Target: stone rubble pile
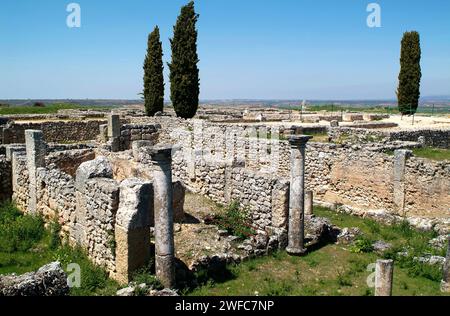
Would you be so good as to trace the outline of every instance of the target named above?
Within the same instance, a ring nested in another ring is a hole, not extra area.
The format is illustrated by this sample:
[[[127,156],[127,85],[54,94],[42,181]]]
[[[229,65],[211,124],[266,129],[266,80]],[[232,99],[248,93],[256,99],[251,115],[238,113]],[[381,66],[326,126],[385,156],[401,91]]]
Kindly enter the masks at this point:
[[[67,275],[63,270],[59,262],[53,262],[41,268],[36,272],[27,273],[19,276],[13,275],[6,275],[4,276],[0,275],[0,296],[64,296],[69,294],[69,287],[67,281]]]

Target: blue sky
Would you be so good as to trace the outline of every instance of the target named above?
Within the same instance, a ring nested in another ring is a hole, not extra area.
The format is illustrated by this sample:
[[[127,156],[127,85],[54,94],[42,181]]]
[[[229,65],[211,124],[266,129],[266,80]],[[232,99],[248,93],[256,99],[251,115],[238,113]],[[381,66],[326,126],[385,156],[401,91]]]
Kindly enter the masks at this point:
[[[404,31],[415,29],[420,32],[422,41],[422,95],[450,95],[450,0],[386,0],[382,1],[370,0],[196,0],[196,8],[199,14],[199,49],[202,99],[373,99],[394,98],[399,68],[400,41]],[[0,5],[0,98],[137,98],[142,89],[142,64],[146,50],[147,35],[156,24],[160,26],[166,62],[170,60],[170,37],[180,8],[188,0],[132,0],[128,1],[110,0],[4,0]],[[366,7],[371,1],[381,5],[382,28],[368,28],[366,22],[367,16]],[[81,28],[68,28],[66,6],[73,1],[81,5]],[[166,65],[166,98],[169,97],[169,83]]]

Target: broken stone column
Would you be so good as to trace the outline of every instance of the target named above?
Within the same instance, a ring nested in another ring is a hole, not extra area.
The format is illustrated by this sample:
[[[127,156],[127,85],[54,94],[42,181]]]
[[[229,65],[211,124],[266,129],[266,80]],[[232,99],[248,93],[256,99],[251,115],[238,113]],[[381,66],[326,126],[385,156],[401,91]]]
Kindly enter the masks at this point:
[[[304,239],[305,195],[304,187],[305,161],[305,150],[307,142],[312,138],[312,136],[296,135],[289,138],[289,142],[291,147],[291,174],[290,191],[289,214],[288,246],[286,249],[289,254],[294,255],[302,255],[307,251],[304,247]]]
[[[174,219],[173,202],[172,171],[171,167],[172,159],[172,149],[169,145],[165,147],[156,147],[151,149],[150,152],[153,164],[154,211],[155,225],[155,243],[156,253],[155,257],[156,271],[156,275],[160,282],[167,288],[174,288],[175,284],[174,247]]]
[[[394,264],[393,260],[377,260],[376,266],[375,277],[375,296],[392,296],[393,272],[394,268]]]
[[[305,216],[312,216],[313,214],[313,192],[311,191],[306,191],[305,196]]]
[[[36,130],[26,130],[25,133],[26,153],[27,161],[27,166],[29,173],[29,197],[28,212],[32,214],[37,213],[37,169],[40,168],[45,167],[46,145],[44,140],[44,136],[42,131]]]
[[[138,179],[126,179],[120,185],[120,202],[116,218],[115,232],[116,250],[116,280],[121,283],[128,284],[131,280],[133,272],[142,267],[149,261],[151,255],[150,240],[150,212],[153,207],[152,194],[152,185]]]
[[[448,237],[448,245],[446,258],[443,270],[444,270],[443,279],[441,283],[441,291],[444,292],[449,293],[450,291],[450,234]]]
[[[112,152],[116,152],[120,151],[120,135],[121,131],[120,116],[115,114],[111,114],[108,118],[108,136],[111,143],[111,150]]]

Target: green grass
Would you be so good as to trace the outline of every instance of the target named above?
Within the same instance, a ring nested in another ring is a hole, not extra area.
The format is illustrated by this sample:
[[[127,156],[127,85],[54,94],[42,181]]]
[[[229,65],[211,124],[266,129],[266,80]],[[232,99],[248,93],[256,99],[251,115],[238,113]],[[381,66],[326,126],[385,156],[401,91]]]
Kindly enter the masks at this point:
[[[450,160],[450,150],[448,149],[433,148],[429,147],[424,147],[426,148],[421,148],[413,149],[413,151],[414,155],[421,158],[425,158],[437,161]]]
[[[56,114],[59,110],[76,109],[88,109],[91,107],[82,106],[71,104],[62,103],[60,104],[49,104],[44,107],[24,106],[20,106],[0,107],[0,115],[8,115],[29,114]],[[93,109],[100,110],[107,110],[113,107],[93,107]]]
[[[317,112],[321,111],[332,112],[338,112],[345,111],[367,113],[393,114],[398,114],[397,108],[391,107],[388,108],[384,107],[359,107],[345,106],[341,106],[329,104],[322,105],[309,105],[305,107],[309,111]],[[297,109],[300,110],[300,108]]]
[[[70,263],[77,263],[81,269],[81,288],[72,288],[70,294],[76,296],[110,295],[114,295],[119,288],[117,283],[108,278],[106,271],[102,268],[91,263],[83,250],[61,245],[58,235],[60,228],[58,224],[54,223],[50,224],[48,229],[44,229],[44,224],[41,219],[33,216],[21,214],[14,205],[10,203],[0,205],[0,274],[9,274],[14,273],[19,274],[34,271],[47,264],[54,261],[60,261],[65,270]]]
[[[419,232],[413,229],[405,222],[392,226],[386,226],[374,221],[343,214],[338,214],[325,208],[315,208],[315,215],[329,217],[333,223],[341,227],[359,227],[364,234],[360,247],[366,251],[351,251],[353,246],[330,244],[303,257],[292,257],[283,252],[278,252],[268,257],[260,258],[247,261],[239,265],[228,267],[233,276],[223,282],[210,281],[186,294],[194,296],[223,296],[246,295],[275,296],[281,295],[294,296],[373,296],[373,288],[368,287],[367,280],[374,271],[368,271],[368,266],[381,257],[369,249],[369,241],[384,240],[393,244],[394,249],[383,256],[387,258],[393,258],[395,262],[393,292],[394,296],[427,295],[434,296],[443,295],[440,291],[440,281],[442,274],[439,268],[421,264],[411,259],[415,255],[427,252],[442,255],[442,251],[430,249],[428,245],[428,240],[434,237],[433,233]],[[406,247],[411,255],[407,257],[397,257],[396,252]]]
[[[328,143],[330,142],[328,133],[324,132],[322,133],[305,133],[305,135],[312,136],[313,136],[313,139],[310,141],[313,142]]]

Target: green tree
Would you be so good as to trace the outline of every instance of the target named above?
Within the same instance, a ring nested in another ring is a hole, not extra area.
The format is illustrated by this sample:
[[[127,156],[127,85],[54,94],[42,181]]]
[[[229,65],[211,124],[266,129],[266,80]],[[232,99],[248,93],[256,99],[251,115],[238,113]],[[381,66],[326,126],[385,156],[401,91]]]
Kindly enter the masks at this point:
[[[398,106],[399,110],[402,115],[411,115],[416,113],[418,107],[420,95],[421,68],[420,63],[421,57],[420,36],[418,32],[414,31],[404,33],[401,45],[401,56],[400,60],[401,68],[399,76],[399,85],[397,90]]]
[[[164,108],[164,87],[163,66],[162,55],[163,57],[162,45],[160,38],[160,34],[158,26],[156,26],[153,32],[149,35],[147,53],[144,63],[144,89],[143,93],[145,105],[145,111],[148,116],[153,116],[158,112],[162,112]]]
[[[194,117],[198,109],[200,88],[199,70],[197,65],[199,61],[197,51],[197,34],[196,25],[199,15],[195,13],[194,2],[192,1],[183,7],[175,25],[173,39],[171,39],[172,57],[172,61],[169,65],[170,71],[171,93],[171,100],[177,116],[186,119]]]

